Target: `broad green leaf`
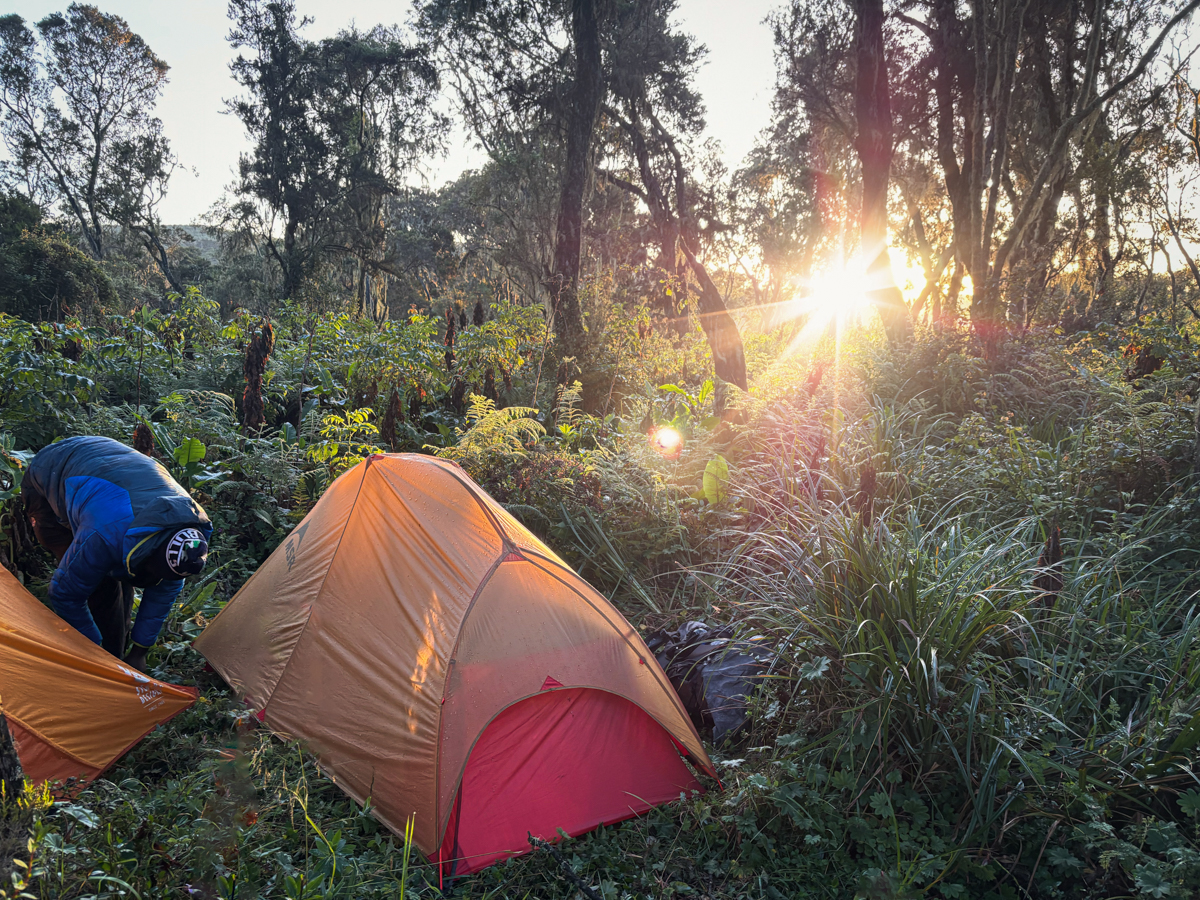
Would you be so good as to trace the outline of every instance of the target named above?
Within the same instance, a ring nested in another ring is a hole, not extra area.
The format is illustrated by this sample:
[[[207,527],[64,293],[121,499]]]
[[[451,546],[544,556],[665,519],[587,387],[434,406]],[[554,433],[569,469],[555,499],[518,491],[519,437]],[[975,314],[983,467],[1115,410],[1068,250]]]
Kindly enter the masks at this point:
[[[185,604],[184,608],[192,612],[200,610],[209,602],[215,591],[217,586],[217,582],[210,582],[203,587],[200,591]]]
[[[728,494],[729,468],[724,456],[716,455],[708,462],[703,475],[703,489],[705,497],[710,504],[718,504],[727,498]]]
[[[1200,818],[1200,792],[1194,789],[1190,789],[1179,796],[1178,803],[1181,810],[1186,814],[1193,817]]]
[[[100,820],[96,813],[82,806],[74,804],[71,804],[59,807],[59,811],[75,819],[89,829],[95,828],[100,824]]]
[[[187,438],[176,448],[173,455],[178,465],[185,467],[189,465],[203,461],[207,451],[205,444],[195,438]]]

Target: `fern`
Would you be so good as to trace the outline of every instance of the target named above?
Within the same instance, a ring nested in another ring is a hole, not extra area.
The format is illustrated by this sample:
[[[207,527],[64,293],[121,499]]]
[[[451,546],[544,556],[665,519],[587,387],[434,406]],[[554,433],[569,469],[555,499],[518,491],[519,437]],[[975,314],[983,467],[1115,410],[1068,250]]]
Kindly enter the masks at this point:
[[[579,427],[584,418],[584,414],[580,408],[582,389],[581,381],[576,380],[569,386],[564,386],[559,394],[555,409],[555,421],[572,429]]]
[[[435,450],[438,456],[464,463],[478,462],[490,455],[496,454],[519,458],[525,457],[525,443],[539,441],[545,434],[543,426],[531,417],[538,411],[530,407],[509,407],[497,409],[493,400],[476,394],[471,394],[467,418],[470,425],[465,429],[456,429],[457,445]]]
[[[347,411],[343,414],[334,413],[323,417],[320,433],[321,440],[310,444],[306,451],[309,461],[327,466],[331,481],[370,455],[382,453],[382,449],[370,442],[378,435],[379,430],[370,420],[373,411],[368,407]]]

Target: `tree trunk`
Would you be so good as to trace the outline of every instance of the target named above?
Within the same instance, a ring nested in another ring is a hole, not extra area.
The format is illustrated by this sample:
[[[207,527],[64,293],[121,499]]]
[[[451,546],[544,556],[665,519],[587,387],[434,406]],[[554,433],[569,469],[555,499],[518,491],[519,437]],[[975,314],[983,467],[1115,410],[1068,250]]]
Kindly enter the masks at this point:
[[[22,793],[24,776],[15,745],[8,727],[6,718],[0,708],[0,788],[8,803],[12,804]]]
[[[163,244],[155,226],[140,225],[135,227],[137,232],[141,235],[143,245],[154,261],[161,274],[168,283],[171,290],[180,294],[185,293],[185,286],[178,279],[171,264],[167,248]]]
[[[973,274],[971,317],[973,327],[982,340],[984,358],[993,359],[1000,341],[1007,329],[1001,284],[1008,256],[1021,233],[1012,229],[993,261],[992,247],[1007,157],[1008,142],[1007,127],[1013,99],[1013,85],[1025,11],[1030,0],[1007,0],[997,7],[997,29],[1002,38],[991,54],[983,42],[987,26],[982,20],[982,2],[975,5],[977,60],[982,69],[977,71],[977,84],[981,87],[995,79],[998,87],[988,99],[980,89],[976,107],[981,134],[984,113],[989,113],[991,125],[986,144],[977,146],[974,173],[976,179],[971,198],[973,219],[979,226],[972,231],[977,274]],[[981,212],[976,198],[985,199],[985,209]]]
[[[701,324],[709,343],[713,357],[715,375],[723,381],[736,385],[745,392],[748,388],[744,348],[737,325],[727,308],[723,298],[704,267],[682,241],[680,246],[700,285],[698,302]]]
[[[1067,185],[1067,176],[1064,174],[1052,184],[1027,244],[1026,253],[1030,261],[1030,273],[1026,279],[1022,300],[1023,304],[1022,327],[1029,328],[1049,286],[1050,269],[1053,253],[1053,239],[1058,216],[1058,210]]]
[[[1103,317],[1107,303],[1107,294],[1111,285],[1115,266],[1112,250],[1112,232],[1111,213],[1112,199],[1111,184],[1112,170],[1106,157],[1111,150],[1112,134],[1108,126],[1105,109],[1101,109],[1095,126],[1093,170],[1091,176],[1095,220],[1093,232],[1097,270],[1096,284],[1093,295],[1088,304],[1088,314],[1094,307]]]
[[[265,424],[265,412],[262,394],[263,378],[267,363],[274,347],[274,332],[271,323],[265,322],[260,330],[252,334],[246,348],[243,365],[245,384],[242,409],[243,413],[243,430],[245,434],[257,436]]]
[[[882,29],[884,17],[883,0],[854,0],[856,19],[855,40],[857,69],[855,91],[855,106],[858,132],[855,143],[862,170],[862,205],[860,241],[870,283],[879,285],[870,291],[880,313],[890,343],[894,344],[904,339],[911,332],[911,318],[900,291],[895,285],[887,246],[888,230],[887,200],[893,145],[890,95]]]
[[[283,299],[294,299],[294,294],[299,288],[303,278],[297,249],[299,224],[296,219],[289,217],[284,230],[282,258],[276,254],[281,267]]]
[[[1195,408],[1194,419],[1194,423],[1195,439],[1193,451],[1193,471],[1195,475],[1200,476],[1200,397],[1198,397]]]
[[[933,42],[933,61],[937,68],[934,80],[934,92],[936,100],[937,154],[951,206],[953,234],[956,253],[960,266],[972,266],[969,242],[969,172],[959,165],[956,147],[957,133],[953,87],[957,78],[962,94],[962,108],[969,109],[973,103],[974,91],[973,68],[964,64],[965,49],[962,38],[962,23],[958,18],[955,0],[934,0],[934,14],[937,28]],[[961,140],[964,165],[969,167],[975,141],[972,118],[963,114]]]
[[[585,335],[578,289],[582,250],[582,228],[584,200],[589,178],[593,134],[604,92],[597,5],[603,0],[572,0],[572,34],[575,57],[575,75],[567,124],[566,156],[558,215],[551,291],[553,295],[560,356],[578,356],[583,352]]]
[[[966,270],[964,265],[961,261],[957,261],[955,267],[947,294],[938,321],[952,323],[958,318],[958,300]]]

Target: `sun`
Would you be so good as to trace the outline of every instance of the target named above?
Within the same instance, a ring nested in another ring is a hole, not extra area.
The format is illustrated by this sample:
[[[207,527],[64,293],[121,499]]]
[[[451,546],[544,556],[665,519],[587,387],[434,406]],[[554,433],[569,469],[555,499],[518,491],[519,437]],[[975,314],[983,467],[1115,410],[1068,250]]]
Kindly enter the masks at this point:
[[[860,322],[870,314],[873,302],[872,292],[886,285],[873,283],[863,267],[852,261],[847,265],[827,270],[795,283],[796,295],[776,312],[779,319],[806,319],[805,325],[792,341],[784,356],[794,353],[799,347],[814,344],[833,324],[839,333]]]
[[[863,259],[856,255],[839,265],[833,265],[806,277],[798,276],[790,282],[794,294],[790,299],[762,306],[764,327],[773,328],[790,321],[801,320],[803,325],[775,360],[777,364],[803,350],[811,350],[827,335],[833,332],[839,345],[843,336],[850,330],[869,322],[885,288],[898,288],[907,304],[912,305],[925,287],[925,273],[919,262],[897,252],[892,258],[890,270],[869,273]]]
[[[868,311],[871,305],[870,292],[873,287],[865,273],[856,267],[846,267],[839,270],[822,274],[809,283],[809,294],[799,300],[807,314],[826,320],[836,318],[845,322],[855,317],[860,317]]]

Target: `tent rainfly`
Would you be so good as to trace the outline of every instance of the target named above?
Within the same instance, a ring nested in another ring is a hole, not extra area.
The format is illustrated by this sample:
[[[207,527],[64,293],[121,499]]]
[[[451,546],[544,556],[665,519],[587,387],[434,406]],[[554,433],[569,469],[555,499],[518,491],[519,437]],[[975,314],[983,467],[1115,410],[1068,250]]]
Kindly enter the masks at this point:
[[[28,592],[7,570],[0,566],[0,707],[5,715],[24,774],[36,783],[74,778],[86,781],[98,776],[145,735],[195,702],[196,690],[160,682],[131,669],[72,628]]]
[[[573,836],[635,815],[701,787],[683,758],[711,776],[716,772],[673,688],[640,637],[618,611],[472,481],[456,464],[424,455],[381,453],[344,473],[197,640],[196,648],[277,734],[303,740],[340,787],[361,803],[369,798],[375,815],[395,832],[414,816],[415,844],[446,876],[465,874],[529,850],[528,834],[554,841],[560,829]]]

